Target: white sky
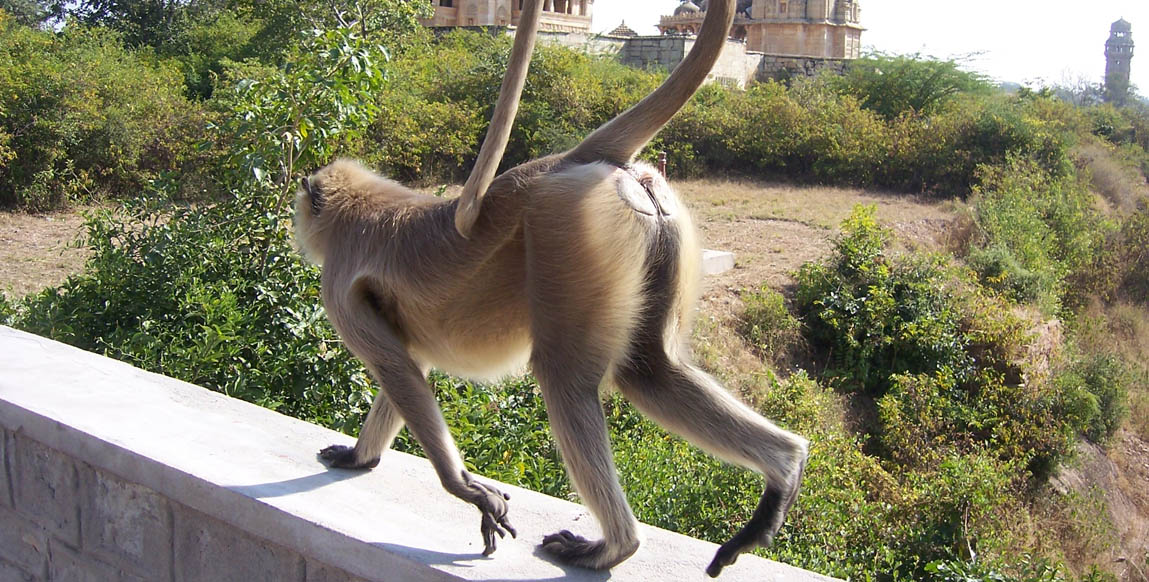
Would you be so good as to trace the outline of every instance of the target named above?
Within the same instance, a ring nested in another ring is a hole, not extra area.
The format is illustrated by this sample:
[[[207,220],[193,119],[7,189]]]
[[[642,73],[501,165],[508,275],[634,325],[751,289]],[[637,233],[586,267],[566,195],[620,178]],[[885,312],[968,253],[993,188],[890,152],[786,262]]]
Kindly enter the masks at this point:
[[[1143,95],[1149,95],[1149,0],[967,0],[944,2],[933,0],[861,0],[862,43],[865,48],[898,54],[918,52],[943,59],[975,55],[963,68],[980,71],[998,80],[1025,83],[1068,84],[1082,78],[1101,83],[1105,66],[1104,47],[1111,23],[1122,17],[1131,23],[1133,39],[1137,45],[1132,62],[1132,81]],[[627,25],[641,34],[657,34],[656,24],[660,15],[671,13],[680,0],[598,0],[594,2],[592,29],[596,32],[610,31],[624,19]]]

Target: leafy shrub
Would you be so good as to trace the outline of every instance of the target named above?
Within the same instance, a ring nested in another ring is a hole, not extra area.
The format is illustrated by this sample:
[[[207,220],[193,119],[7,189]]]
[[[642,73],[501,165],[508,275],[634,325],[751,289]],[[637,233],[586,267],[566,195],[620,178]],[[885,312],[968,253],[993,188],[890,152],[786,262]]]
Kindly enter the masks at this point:
[[[756,291],[742,292],[741,297],[746,309],[741,318],[740,332],[763,357],[772,361],[778,361],[790,353],[801,339],[799,330],[800,322],[786,309],[784,296],[764,285]]]
[[[318,269],[303,263],[289,239],[289,221],[282,205],[296,177],[296,167],[329,155],[333,142],[369,123],[372,109],[365,107],[382,77],[372,63],[379,61],[354,33],[345,29],[312,35],[283,69],[242,85],[229,102],[233,109],[218,141],[230,148],[227,157],[235,162],[217,178],[234,188],[231,199],[194,209],[161,209],[144,197],[126,203],[124,214],[101,210],[88,219],[86,243],[92,253],[83,274],[71,277],[63,285],[26,299],[15,317],[16,324],[25,329],[322,424],[349,431],[357,427],[371,400],[363,368],[339,344],[319,305]],[[307,105],[287,99],[287,93],[309,97]]]
[[[289,414],[344,430],[356,427],[370,402],[366,376],[323,320],[316,269],[302,263],[289,241],[283,220],[246,200],[164,214],[138,205],[123,216],[103,210],[88,219],[86,242],[92,253],[84,274],[71,277],[61,286],[26,298],[16,319],[17,327]]]
[[[252,179],[265,188],[283,190],[291,188],[301,173],[317,168],[331,157],[341,143],[359,137],[380,111],[374,97],[385,79],[382,65],[388,54],[351,29],[309,30],[282,70],[269,74],[267,70],[253,69],[257,76],[240,80],[231,90],[217,100],[217,106],[229,112],[215,128],[220,142],[229,150],[229,163],[242,169],[237,176],[241,181]]]
[[[1032,303],[1047,299],[1045,295],[1057,286],[1056,273],[1047,272],[1041,273],[1034,272],[1023,265],[1005,244],[997,244],[983,248],[976,248],[970,251],[967,261],[984,285],[1000,292],[1010,299],[1020,303]]]
[[[1055,313],[1061,306],[1066,293],[1065,282],[1069,275],[1084,268],[1091,262],[1103,239],[1105,226],[1094,210],[1091,195],[1074,178],[1052,176],[1033,161],[1012,157],[1004,166],[981,168],[981,183],[971,201],[984,246],[994,250],[975,254],[975,260],[986,284],[1019,298],[1029,298],[1046,313]],[[995,273],[993,258],[998,258],[996,266],[1005,272]]]
[[[462,381],[433,371],[430,381],[468,469],[488,477],[558,497],[569,497],[572,491],[555,443],[548,429],[546,411],[536,381],[531,377],[513,378],[494,384],[479,384]],[[405,429],[396,440],[395,449],[416,454],[424,454],[415,441]]]
[[[1126,386],[1130,383],[1130,371],[1126,363],[1118,356],[1107,354],[1096,354],[1077,361],[1068,369],[1059,374],[1056,380],[1063,390],[1075,397],[1073,414],[1085,435],[1095,442],[1106,442],[1121,425],[1128,411]]]
[[[843,233],[836,243],[834,253],[826,262],[805,264],[799,272],[795,303],[804,317],[811,346],[829,360],[824,373],[828,381],[851,392],[861,392],[876,398],[877,420],[871,435],[885,457],[903,467],[934,470],[952,455],[965,456],[984,449],[1009,462],[1023,464],[1033,476],[1041,480],[1070,451],[1073,437],[1081,427],[1079,390],[1034,379],[1025,384],[1018,361],[1027,340],[1023,325],[1001,300],[984,295],[963,270],[948,265],[944,259],[908,256],[886,257],[887,233],[873,218],[873,208],[859,207],[843,223]]]
[[[7,297],[5,293],[0,292],[0,325],[11,325],[15,314],[15,307]]]
[[[1015,567],[1018,571],[1015,575],[1006,574],[991,566],[976,560],[968,562],[954,559],[931,562],[926,567],[926,571],[931,574],[930,580],[937,582],[1065,582],[1066,578],[1059,567],[1045,559],[1032,559],[1024,556],[1021,564]]]
[[[874,218],[875,207],[857,206],[843,224],[843,233],[836,242],[833,257],[827,262],[805,264],[799,271],[795,302],[809,330],[811,342],[831,356],[827,373],[838,377],[855,389],[879,396],[888,387],[890,374],[948,371],[963,380],[969,377],[974,363],[966,351],[970,340],[962,333],[960,316],[947,285],[947,276],[940,258],[889,260],[885,254],[889,234]]]
[[[1140,299],[1143,305],[1149,297],[1149,201],[1141,200],[1135,213],[1128,217],[1122,224],[1118,235],[1114,237],[1110,246],[1111,252],[1115,258],[1115,271],[1119,277],[1116,287],[1123,295],[1132,299]]]
[[[70,27],[60,35],[16,25],[8,20],[0,20],[0,206],[42,209],[64,205],[73,200],[137,192],[162,173],[174,171],[190,156],[202,115],[183,98],[178,74],[173,68],[155,63],[148,55],[123,50],[116,36],[105,31]]]

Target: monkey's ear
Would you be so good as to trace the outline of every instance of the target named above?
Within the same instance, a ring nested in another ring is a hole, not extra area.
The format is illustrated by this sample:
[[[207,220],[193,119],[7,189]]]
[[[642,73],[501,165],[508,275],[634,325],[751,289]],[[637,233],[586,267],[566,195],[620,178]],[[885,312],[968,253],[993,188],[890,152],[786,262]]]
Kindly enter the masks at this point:
[[[310,203],[313,215],[318,216],[324,204],[322,193],[320,189],[314,187],[314,186],[308,176],[301,179],[301,185],[306,193]]]

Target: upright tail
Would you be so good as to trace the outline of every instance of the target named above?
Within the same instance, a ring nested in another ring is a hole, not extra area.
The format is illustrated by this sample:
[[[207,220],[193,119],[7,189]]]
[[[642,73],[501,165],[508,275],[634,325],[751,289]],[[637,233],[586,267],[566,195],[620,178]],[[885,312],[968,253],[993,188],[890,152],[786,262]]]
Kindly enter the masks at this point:
[[[509,61],[487,135],[480,149],[476,164],[464,186],[456,208],[455,221],[457,231],[466,238],[479,214],[482,199],[495,176],[509,137],[527,75],[543,7],[543,0],[525,0],[522,10]]]
[[[597,129],[565,155],[566,159],[578,163],[602,161],[625,166],[642,149],[681,108],[702,84],[723,50],[734,15],[736,0],[711,0],[696,43],[690,52],[659,87],[637,104]]]

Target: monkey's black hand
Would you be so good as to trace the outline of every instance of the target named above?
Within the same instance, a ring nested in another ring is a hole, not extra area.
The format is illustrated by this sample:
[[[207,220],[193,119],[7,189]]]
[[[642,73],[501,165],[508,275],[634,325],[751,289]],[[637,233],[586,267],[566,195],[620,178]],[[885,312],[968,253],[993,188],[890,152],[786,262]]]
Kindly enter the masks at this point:
[[[328,466],[333,468],[356,469],[370,469],[376,467],[380,461],[380,457],[376,457],[363,462],[356,461],[354,448],[342,445],[331,445],[321,450],[318,455]]]
[[[496,550],[496,534],[500,537],[504,537],[508,532],[513,537],[517,537],[517,532],[507,518],[509,496],[493,487],[474,480],[470,474],[464,471],[463,476],[467,486],[472,491],[472,501],[479,509],[482,515],[481,530],[484,542],[484,548],[483,555],[490,555]]]

